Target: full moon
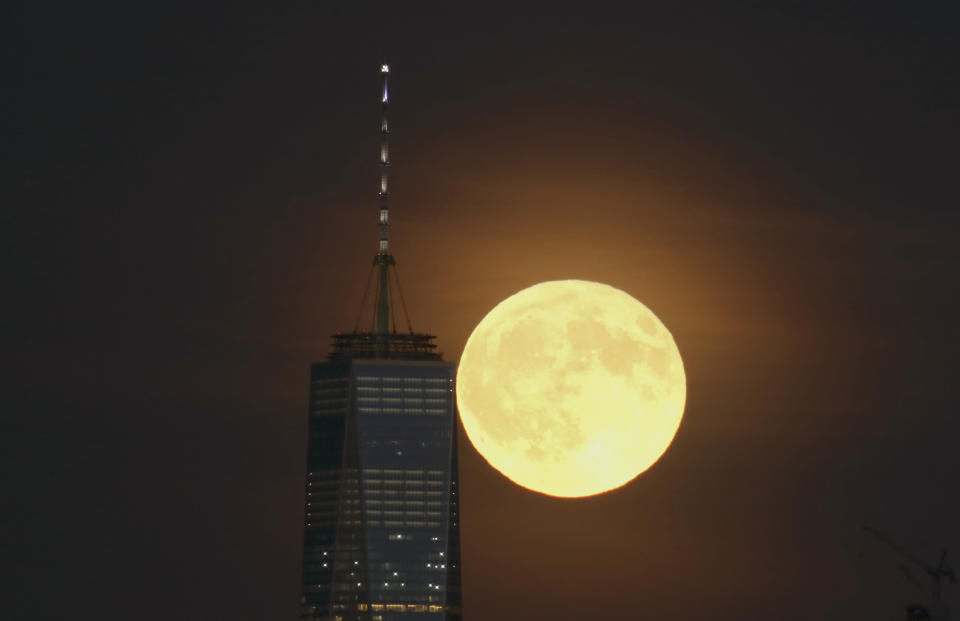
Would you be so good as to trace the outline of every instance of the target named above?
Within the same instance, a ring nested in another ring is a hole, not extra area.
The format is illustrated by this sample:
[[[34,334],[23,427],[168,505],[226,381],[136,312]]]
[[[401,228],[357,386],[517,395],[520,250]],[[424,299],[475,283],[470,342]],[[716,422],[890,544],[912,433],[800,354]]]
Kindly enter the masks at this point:
[[[671,334],[654,313],[627,293],[605,284],[580,280],[547,281],[519,291],[494,307],[478,324],[466,343],[457,372],[456,398],[463,427],[474,446],[492,466],[520,486],[545,494],[562,497],[590,496],[622,486],[650,467],[668,448],[680,424],[686,397],[686,380],[681,356]]]

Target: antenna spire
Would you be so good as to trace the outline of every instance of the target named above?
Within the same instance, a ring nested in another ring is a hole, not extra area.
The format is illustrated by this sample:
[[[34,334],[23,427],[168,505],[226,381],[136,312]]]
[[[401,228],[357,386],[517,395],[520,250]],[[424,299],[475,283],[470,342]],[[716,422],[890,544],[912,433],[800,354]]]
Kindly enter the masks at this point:
[[[379,247],[371,265],[353,332],[334,335],[333,350],[329,357],[334,360],[357,358],[420,360],[439,360],[443,357],[436,351],[435,337],[428,333],[415,333],[412,328],[395,262],[388,245],[389,221],[389,192],[388,181],[390,165],[388,116],[389,94],[388,88],[389,66],[383,63],[380,67],[382,81],[381,96],[382,110],[380,124],[380,159],[379,216]],[[378,283],[374,291],[375,299],[373,305],[374,314],[370,332],[357,329],[363,316],[369,286],[375,270],[378,275]],[[392,302],[394,291],[398,294],[408,333],[398,333],[395,324],[399,311],[395,313]],[[390,283],[391,275],[395,280],[395,289]]]
[[[388,183],[390,166],[388,112],[389,100],[388,80],[389,74],[389,65],[381,64],[382,83],[381,96],[382,110],[380,124],[380,135],[381,139],[379,160],[380,166],[379,210],[379,241],[378,252],[374,259],[374,265],[379,266],[379,289],[377,298],[376,321],[376,333],[385,334],[391,332],[389,270],[395,261],[389,252],[389,190]]]
[[[390,165],[388,113],[389,99],[388,85],[389,67],[386,63],[381,66],[382,84],[382,109],[380,125],[380,161],[379,218],[380,230],[379,255],[389,255],[388,244],[389,221],[388,217],[389,203],[389,195],[388,182]]]

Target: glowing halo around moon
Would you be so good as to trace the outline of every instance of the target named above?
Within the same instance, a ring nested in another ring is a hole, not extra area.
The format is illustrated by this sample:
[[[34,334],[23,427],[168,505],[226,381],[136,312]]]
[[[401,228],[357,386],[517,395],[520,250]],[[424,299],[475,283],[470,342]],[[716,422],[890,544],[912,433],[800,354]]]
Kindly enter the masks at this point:
[[[463,427],[474,446],[493,467],[519,485],[544,494],[562,497],[590,496],[622,486],[650,467],[668,448],[680,424],[686,397],[686,381],[682,360],[671,333],[648,308],[623,291],[601,283],[577,280],[547,281],[522,290],[498,304],[479,322],[466,343],[457,372],[456,398]]]

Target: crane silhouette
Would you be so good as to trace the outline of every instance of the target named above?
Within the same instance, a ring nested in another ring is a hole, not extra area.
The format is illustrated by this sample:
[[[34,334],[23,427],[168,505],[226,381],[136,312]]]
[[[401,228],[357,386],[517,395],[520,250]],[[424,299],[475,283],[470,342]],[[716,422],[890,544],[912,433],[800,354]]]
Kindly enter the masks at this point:
[[[936,567],[929,565],[894,542],[882,533],[865,524],[862,529],[876,538],[894,551],[905,560],[924,571],[930,579],[930,589],[931,603],[935,609],[939,604],[941,595],[941,586],[944,579],[952,584],[956,584],[956,576],[954,571],[947,563],[948,550],[944,547]],[[910,581],[919,586],[919,582],[904,564],[897,564]]]

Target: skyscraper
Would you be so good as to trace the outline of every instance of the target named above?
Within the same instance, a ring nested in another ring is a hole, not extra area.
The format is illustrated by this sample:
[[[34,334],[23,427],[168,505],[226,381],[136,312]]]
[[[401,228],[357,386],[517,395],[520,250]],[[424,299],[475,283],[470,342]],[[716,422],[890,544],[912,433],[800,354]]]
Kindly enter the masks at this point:
[[[389,189],[388,66],[383,64],[379,202],[379,246],[370,269],[377,272],[372,329],[335,335],[329,361],[312,364],[311,373],[301,619],[332,621],[364,620],[373,621],[460,620],[461,610],[457,451],[457,419],[454,395],[455,366],[437,353],[433,335],[412,331],[398,332],[395,325],[394,288],[403,300],[389,246]]]

